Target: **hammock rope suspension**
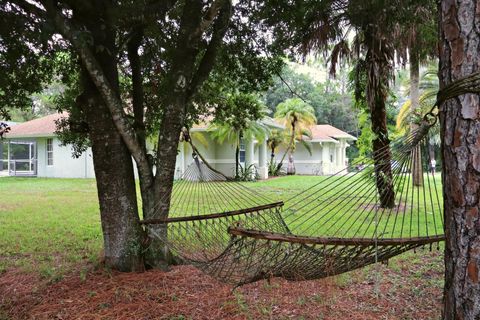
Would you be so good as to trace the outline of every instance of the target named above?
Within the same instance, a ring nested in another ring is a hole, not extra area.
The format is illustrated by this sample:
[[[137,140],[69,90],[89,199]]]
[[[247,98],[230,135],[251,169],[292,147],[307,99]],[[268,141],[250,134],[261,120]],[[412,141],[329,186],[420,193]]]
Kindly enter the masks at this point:
[[[183,177],[175,182],[171,196],[168,219],[155,217],[141,221],[151,234],[167,244],[171,251],[186,262],[192,264],[222,281],[239,285],[275,276],[279,276],[291,280],[316,279],[345,272],[377,262],[383,261],[409,250],[443,241],[444,237],[441,189],[439,179],[430,170],[429,129],[434,123],[429,113],[418,128],[407,136],[391,143],[389,147],[378,151],[374,156],[356,160],[357,172],[349,172],[345,169],[333,175],[316,179],[314,184],[294,195],[287,189],[265,187],[263,183],[243,183],[232,181],[203,162],[201,157],[197,157],[186,169]],[[395,198],[395,204],[392,208],[382,207],[380,199],[381,194]],[[421,174],[421,184],[414,183],[413,174]],[[391,170],[393,177],[379,176],[387,170]],[[389,161],[378,161],[387,155],[391,156]],[[419,166],[422,172],[413,172]]]

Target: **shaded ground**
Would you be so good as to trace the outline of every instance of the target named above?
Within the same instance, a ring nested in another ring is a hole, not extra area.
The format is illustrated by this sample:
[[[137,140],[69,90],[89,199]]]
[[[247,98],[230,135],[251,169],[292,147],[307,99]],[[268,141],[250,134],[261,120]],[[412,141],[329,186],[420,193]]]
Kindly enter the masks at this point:
[[[270,283],[263,281],[234,290],[188,266],[175,267],[171,272],[152,271],[140,274],[122,274],[105,270],[98,262],[103,242],[101,232],[95,181],[90,179],[47,179],[1,178],[0,186],[0,320],[13,319],[268,319],[440,319],[443,281],[443,260],[439,251],[408,253],[390,261],[389,265],[378,265],[328,279],[293,283],[276,278]],[[257,190],[271,190],[279,195],[285,192],[297,192],[324,178],[292,176],[251,184]]]
[[[151,271],[139,274],[123,274],[106,270],[102,268],[77,271],[56,282],[39,278],[36,274],[22,271],[8,270],[0,275],[0,319],[185,319],[439,319],[441,314],[441,303],[443,280],[442,256],[440,251],[420,250],[417,254],[409,253],[391,261],[389,265],[377,265],[343,275],[316,281],[290,282],[274,278],[270,283],[263,281],[236,289],[218,282],[190,266],[175,266],[171,272]]]

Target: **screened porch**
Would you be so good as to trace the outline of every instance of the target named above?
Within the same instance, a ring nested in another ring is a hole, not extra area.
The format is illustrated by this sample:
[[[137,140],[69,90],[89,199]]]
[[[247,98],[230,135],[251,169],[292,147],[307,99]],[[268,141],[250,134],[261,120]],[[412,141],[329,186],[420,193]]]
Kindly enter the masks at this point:
[[[3,160],[1,164],[3,169],[11,176],[37,176],[37,145],[36,141],[18,140],[9,140],[3,144],[3,149],[8,149],[1,152],[6,155],[6,159],[2,155]]]

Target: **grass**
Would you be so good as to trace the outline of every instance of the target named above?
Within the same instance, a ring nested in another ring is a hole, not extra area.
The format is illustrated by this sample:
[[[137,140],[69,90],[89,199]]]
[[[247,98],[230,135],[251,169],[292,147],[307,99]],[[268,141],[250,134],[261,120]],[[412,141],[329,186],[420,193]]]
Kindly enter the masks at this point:
[[[8,268],[19,267],[25,270],[37,270],[41,276],[52,281],[60,280],[63,274],[82,261],[96,262],[102,247],[102,237],[95,180],[91,179],[63,179],[17,178],[0,178],[0,273]],[[286,199],[320,183],[318,187],[302,194],[311,198],[316,197],[313,202],[308,202],[302,219],[297,218],[298,214],[287,218],[288,223],[300,234],[310,232],[311,225],[320,226],[315,232],[334,231],[328,223],[310,223],[317,218],[326,212],[330,214],[330,223],[344,224],[348,222],[353,226],[360,221],[371,222],[360,233],[372,230],[371,216],[363,216],[359,219],[342,220],[340,213],[336,212],[334,203],[324,206],[321,214],[315,211],[320,201],[326,201],[338,195],[331,178],[323,177],[288,176],[252,183],[245,183],[254,193],[266,195],[273,200]],[[206,202],[216,202],[220,207],[223,202],[219,200],[227,196],[221,194],[222,190],[203,188],[185,205],[196,210],[201,207],[206,211],[215,211]],[[411,222],[414,233],[426,225],[431,233],[435,231],[433,225],[426,223],[424,217],[430,218],[422,212],[418,217],[409,218],[405,215]],[[340,177],[332,180],[350,184],[356,180]],[[200,202],[199,198],[207,196],[205,202]],[[248,200],[236,199],[232,197],[236,202],[232,204]],[[316,196],[326,189],[322,197]],[[386,212],[383,222],[387,220],[388,214]],[[358,217],[362,212],[355,211]]]
[[[63,273],[79,262],[85,260],[96,261],[102,246],[102,237],[95,181],[90,179],[51,179],[29,178],[0,178],[0,271],[13,267],[19,267],[25,270],[38,270],[41,276],[54,281],[60,279]]]
[[[142,311],[160,309],[166,305],[171,305],[172,314],[165,315],[165,319],[193,319],[198,317],[197,301],[212,300],[219,290],[216,283],[201,285],[209,279],[202,274],[185,273],[183,265],[168,274],[150,273],[112,276],[107,270],[92,273],[88,262],[97,263],[102,246],[102,239],[95,181],[87,179],[0,178],[0,279],[4,270],[16,269],[39,276],[49,283],[61,281],[61,286],[48,286],[58,291],[46,291],[35,286],[27,295],[37,297],[28,305],[33,307],[38,303],[41,312],[51,309],[48,314],[53,316],[68,311],[62,301],[78,301],[83,294],[82,302],[71,304],[75,307],[88,308],[96,315],[107,313],[118,314],[119,310],[133,310],[132,319]],[[337,318],[342,319],[348,311],[359,318],[424,319],[438,318],[441,306],[441,292],[443,285],[443,267],[441,251],[428,252],[428,247],[415,252],[409,252],[390,260],[388,265],[378,264],[318,281],[289,282],[279,279],[252,284],[233,291],[227,287],[228,298],[219,298],[206,312],[230,312],[216,318],[226,318],[236,316],[248,319],[290,319]],[[301,191],[314,184],[325,181],[325,177],[290,176],[272,179],[267,181],[246,184],[257,192],[267,193],[279,199]],[[0,319],[13,319],[18,306],[13,294],[11,300],[0,300]],[[150,303],[148,308],[140,306],[137,310],[131,309],[131,299]],[[117,297],[116,293],[119,288],[128,292],[128,300]],[[188,287],[178,287],[178,282],[188,276]],[[201,292],[200,298],[192,298],[192,292]],[[48,299],[51,294],[56,294],[50,307]],[[112,285],[103,286],[98,284],[112,281]],[[63,277],[74,270],[73,277]],[[17,319],[26,318],[20,312]],[[12,273],[5,273],[6,278],[11,277]],[[130,307],[122,305],[124,299]],[[136,280],[124,281],[123,277]],[[147,299],[154,296],[155,300]]]
[[[238,191],[235,183],[211,183],[206,184],[181,181],[176,183],[173,203],[177,204],[171,212],[171,216],[186,216],[212,213],[251,207],[261,204],[282,200],[285,204],[282,215],[290,229],[294,234],[313,236],[357,237],[373,238],[375,234],[380,238],[397,238],[438,235],[443,233],[440,187],[441,183],[439,174],[434,179],[429,175],[424,175],[424,185],[420,187],[413,186],[409,174],[399,174],[395,181],[396,206],[391,209],[379,208],[375,183],[372,177],[360,174],[355,176],[310,177],[302,176],[289,176],[253,183],[244,183],[252,192]],[[265,196],[269,199],[259,199]]]

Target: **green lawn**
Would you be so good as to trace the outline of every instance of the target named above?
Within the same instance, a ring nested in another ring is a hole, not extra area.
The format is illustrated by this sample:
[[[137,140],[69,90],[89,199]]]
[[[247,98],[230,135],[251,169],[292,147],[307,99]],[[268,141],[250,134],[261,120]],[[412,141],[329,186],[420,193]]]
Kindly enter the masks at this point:
[[[289,176],[251,183],[242,183],[250,190],[238,190],[237,183],[213,182],[205,183],[177,182],[172,202],[176,205],[171,211],[171,216],[186,216],[213,213],[251,207],[281,200],[285,202],[282,216],[292,232],[298,235],[342,237],[361,237],[372,238],[375,234],[380,238],[400,238],[439,235],[443,233],[441,187],[440,177],[424,176],[424,183],[422,187],[413,186],[410,175],[406,174],[395,176],[396,207],[389,209],[379,208],[375,182],[371,176],[361,174],[357,175],[323,177],[315,176]]]
[[[0,271],[8,268],[17,266],[28,270],[34,268],[43,276],[50,278],[61,274],[82,260],[96,261],[102,246],[102,238],[95,181],[91,179],[51,179],[29,178],[12,178],[8,177],[0,179]]]
[[[102,246],[102,240],[95,180],[89,179],[62,179],[16,178],[7,177],[0,179],[0,271],[17,266],[26,270],[38,269],[42,276],[51,279],[58,277],[83,261],[97,262]],[[295,215],[287,217],[287,221],[298,233],[311,232],[309,222],[327,212],[332,213],[330,223],[342,224],[342,215],[336,213],[334,204],[330,204],[318,214],[314,211],[318,206],[318,201],[325,201],[331,197],[338,198],[338,193],[332,180],[342,182],[342,177],[328,180],[324,177],[289,176],[259,182],[245,183],[253,192],[274,200],[284,200],[317,184],[323,182],[318,188],[300,195],[314,197],[313,201],[307,199],[292,207],[308,212],[299,219]],[[218,201],[223,195],[208,188],[201,191],[212,201]],[[316,232],[335,232],[329,224],[315,222]],[[420,214],[417,220],[411,219],[413,230],[417,233],[418,227],[425,225],[425,220],[420,221],[425,214]],[[391,226],[393,219],[391,213],[383,213],[384,226]],[[349,223],[356,223],[363,220],[371,222],[372,217],[359,215],[362,219],[349,218]],[[195,196],[188,207],[193,209],[203,206]],[[367,223],[365,228],[364,232],[372,229],[372,223]],[[350,191],[351,195],[357,195],[363,191]],[[356,180],[345,180],[350,185]],[[434,226],[426,224],[431,232]],[[212,209],[206,205],[205,210]],[[390,214],[391,220],[386,219]],[[238,202],[242,199],[234,199]]]

